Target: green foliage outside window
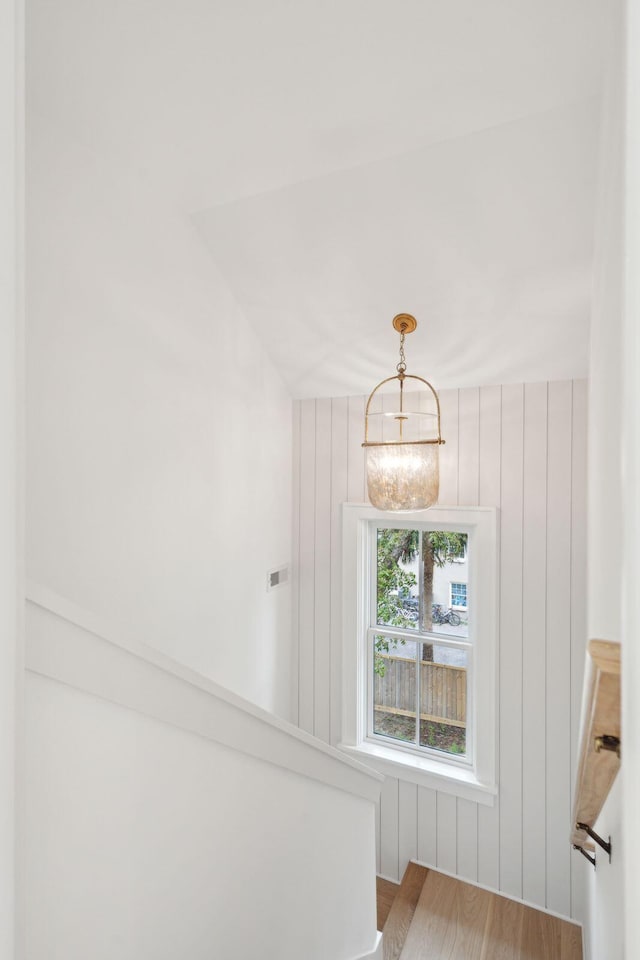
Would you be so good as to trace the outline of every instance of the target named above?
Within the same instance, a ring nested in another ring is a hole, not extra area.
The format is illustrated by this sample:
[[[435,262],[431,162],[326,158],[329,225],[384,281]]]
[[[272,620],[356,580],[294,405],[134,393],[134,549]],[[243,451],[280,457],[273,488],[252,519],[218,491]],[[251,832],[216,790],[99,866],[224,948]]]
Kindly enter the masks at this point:
[[[421,536],[418,530],[379,528],[377,532],[377,623],[395,627],[415,629],[418,625],[415,619],[411,617],[403,601],[409,598],[412,589],[417,583],[416,576],[401,565],[411,563],[422,551],[423,571],[422,596],[422,631],[429,632],[432,628],[433,568],[442,566],[465,555],[468,535],[449,531],[428,531]],[[375,641],[374,672],[380,676],[384,676],[385,664],[381,654],[389,652],[390,646],[399,642],[379,636]],[[433,660],[432,644],[423,644],[423,659]]]

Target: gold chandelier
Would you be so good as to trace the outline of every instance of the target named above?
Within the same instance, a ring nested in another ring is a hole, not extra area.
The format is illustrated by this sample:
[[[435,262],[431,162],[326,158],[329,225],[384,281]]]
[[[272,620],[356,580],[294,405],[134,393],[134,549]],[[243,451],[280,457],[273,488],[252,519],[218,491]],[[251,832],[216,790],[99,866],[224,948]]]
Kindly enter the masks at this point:
[[[381,381],[369,395],[365,412],[365,439],[362,445],[365,449],[368,496],[373,506],[380,510],[399,511],[425,510],[437,501],[439,490],[439,446],[445,442],[441,436],[439,398],[433,386],[423,378],[406,373],[406,362],[404,350],[405,336],[416,329],[418,323],[413,316],[403,313],[393,318],[393,327],[400,335],[400,359],[396,367],[396,375]],[[371,408],[373,398],[384,385],[398,380],[399,398],[394,410],[384,412],[382,416],[397,422],[397,435],[389,439],[369,440],[369,421],[373,414]],[[421,438],[423,420],[434,415],[405,409],[405,386],[409,380],[420,382],[422,393],[427,387],[435,401],[437,435],[426,439]],[[419,437],[407,439],[407,421],[417,425],[415,431]]]

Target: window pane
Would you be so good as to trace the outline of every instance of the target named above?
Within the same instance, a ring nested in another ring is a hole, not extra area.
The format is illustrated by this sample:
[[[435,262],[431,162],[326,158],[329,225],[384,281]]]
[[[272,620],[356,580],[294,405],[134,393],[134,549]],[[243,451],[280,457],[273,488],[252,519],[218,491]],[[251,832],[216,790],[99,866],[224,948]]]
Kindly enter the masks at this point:
[[[378,636],[373,638],[374,650],[374,733],[402,741],[416,743],[416,660],[418,649],[422,645],[410,640],[404,641]]]
[[[423,618],[422,627],[425,632],[434,631],[453,636],[464,637],[469,636],[469,613],[467,601],[468,563],[468,535],[450,531],[424,531],[422,541],[423,579],[422,587],[423,595]]]
[[[449,648],[436,644],[422,644],[420,671],[420,745],[447,753],[462,756],[466,755],[467,679],[468,655],[466,650]]]
[[[452,582],[450,591],[451,595],[451,605],[453,608],[464,609],[466,610],[467,606],[467,583],[457,583]]]
[[[419,623],[418,579],[419,535],[418,531],[412,530],[382,528],[377,530],[376,592],[377,600],[376,621],[379,626],[392,626],[407,629],[418,629]]]

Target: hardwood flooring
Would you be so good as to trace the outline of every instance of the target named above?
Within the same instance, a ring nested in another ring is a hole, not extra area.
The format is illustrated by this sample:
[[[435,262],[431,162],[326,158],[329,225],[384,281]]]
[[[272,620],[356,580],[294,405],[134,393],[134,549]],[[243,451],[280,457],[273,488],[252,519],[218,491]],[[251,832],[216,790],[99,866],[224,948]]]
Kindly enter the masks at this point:
[[[400,888],[400,884],[377,877],[376,880],[377,904],[377,930],[382,931],[393,903]]]
[[[424,867],[410,863],[400,886],[378,880],[378,908],[384,934],[384,960],[582,960],[581,930],[578,926],[551,916],[543,912]]]
[[[410,862],[408,865],[383,929],[384,960],[398,960],[412,923],[415,911],[425,879],[425,868]]]

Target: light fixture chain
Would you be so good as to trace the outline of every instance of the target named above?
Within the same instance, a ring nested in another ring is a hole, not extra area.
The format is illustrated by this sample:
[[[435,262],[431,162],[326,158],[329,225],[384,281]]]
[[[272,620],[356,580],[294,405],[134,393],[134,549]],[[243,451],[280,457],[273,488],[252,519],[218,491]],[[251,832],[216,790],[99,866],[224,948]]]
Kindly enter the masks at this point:
[[[400,348],[399,352],[400,360],[396,368],[399,373],[404,373],[407,367],[405,354],[404,349],[405,338],[405,334],[403,331],[400,336]]]

